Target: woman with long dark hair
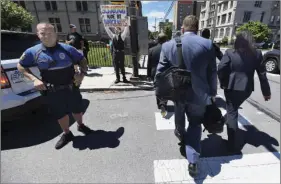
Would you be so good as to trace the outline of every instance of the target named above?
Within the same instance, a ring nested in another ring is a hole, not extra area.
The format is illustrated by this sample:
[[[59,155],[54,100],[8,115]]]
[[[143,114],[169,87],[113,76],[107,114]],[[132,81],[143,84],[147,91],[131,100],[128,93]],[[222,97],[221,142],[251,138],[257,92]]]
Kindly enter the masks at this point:
[[[236,152],[241,151],[240,143],[236,134],[238,127],[238,109],[241,104],[249,97],[254,89],[254,75],[255,71],[257,72],[260,82],[262,93],[266,102],[271,99],[271,93],[269,83],[266,74],[265,66],[263,64],[263,56],[260,50],[258,50],[253,47],[254,39],[252,35],[249,31],[241,31],[236,37],[234,45],[234,49],[227,49],[221,61],[218,66],[218,75],[221,87],[224,91],[225,96],[226,100],[226,108],[227,112],[226,119],[228,139],[228,150],[231,152]]]

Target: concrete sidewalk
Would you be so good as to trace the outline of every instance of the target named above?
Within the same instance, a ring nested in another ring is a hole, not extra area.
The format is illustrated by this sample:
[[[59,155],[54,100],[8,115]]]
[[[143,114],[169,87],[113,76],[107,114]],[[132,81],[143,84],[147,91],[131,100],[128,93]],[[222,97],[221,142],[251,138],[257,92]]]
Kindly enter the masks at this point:
[[[117,84],[113,84],[116,79],[115,73],[113,67],[100,67],[102,68],[90,69],[92,70],[88,72],[88,74],[84,79],[80,87],[80,90],[85,92],[86,91],[97,91],[118,90],[122,91],[137,90],[152,90],[153,88],[153,83],[146,80],[146,69],[139,69],[139,78],[137,79],[132,78],[132,74],[133,72],[132,68],[125,68],[126,74],[127,79],[130,80],[130,83],[125,83],[121,82]],[[122,76],[120,73],[120,77],[122,80]]]

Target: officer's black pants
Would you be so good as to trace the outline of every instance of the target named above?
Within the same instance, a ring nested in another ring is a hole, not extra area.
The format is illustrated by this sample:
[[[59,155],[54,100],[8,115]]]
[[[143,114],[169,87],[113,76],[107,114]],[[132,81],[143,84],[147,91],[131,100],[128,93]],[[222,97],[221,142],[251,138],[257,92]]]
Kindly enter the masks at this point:
[[[113,62],[116,75],[116,79],[120,80],[120,78],[119,69],[120,69],[123,76],[123,80],[124,79],[126,78],[125,73],[125,69],[124,64],[125,56],[124,52],[121,52],[113,51]]]

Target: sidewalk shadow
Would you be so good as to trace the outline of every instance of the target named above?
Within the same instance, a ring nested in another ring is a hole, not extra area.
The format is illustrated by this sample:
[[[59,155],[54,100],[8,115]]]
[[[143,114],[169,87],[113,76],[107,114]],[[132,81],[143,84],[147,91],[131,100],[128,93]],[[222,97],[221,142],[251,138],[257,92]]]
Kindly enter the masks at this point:
[[[124,127],[120,127],[115,131],[109,131],[99,130],[95,131],[91,134],[86,136],[76,136],[73,141],[73,147],[78,149],[80,150],[91,149],[89,150],[104,148],[114,148],[118,147],[120,143],[119,139],[124,133]]]
[[[90,77],[102,77],[103,75],[104,74],[94,73],[88,73],[90,74],[86,74],[85,76]]]
[[[62,131],[57,121],[48,114],[44,113],[37,113],[39,114],[32,115],[13,122],[1,122],[1,150],[5,150],[21,148],[28,147],[44,143],[56,137],[62,133]],[[89,105],[90,101],[83,98],[83,108],[85,113]],[[74,118],[70,114],[70,126],[75,122]]]

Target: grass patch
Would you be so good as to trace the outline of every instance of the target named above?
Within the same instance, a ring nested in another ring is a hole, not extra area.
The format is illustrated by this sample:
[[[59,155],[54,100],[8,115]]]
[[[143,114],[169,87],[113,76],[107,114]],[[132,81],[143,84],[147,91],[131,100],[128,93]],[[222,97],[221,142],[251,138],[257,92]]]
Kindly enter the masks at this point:
[[[109,48],[101,47],[90,47],[90,51],[88,53],[88,58],[89,66],[94,67],[92,66],[99,67],[113,67],[112,56]],[[127,55],[125,57],[125,67],[130,67],[132,66],[131,57]]]

